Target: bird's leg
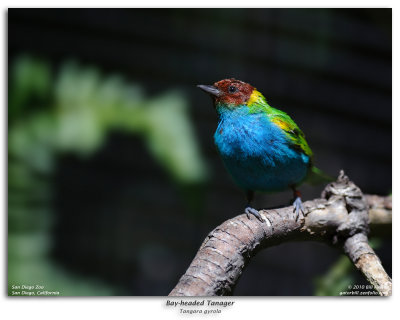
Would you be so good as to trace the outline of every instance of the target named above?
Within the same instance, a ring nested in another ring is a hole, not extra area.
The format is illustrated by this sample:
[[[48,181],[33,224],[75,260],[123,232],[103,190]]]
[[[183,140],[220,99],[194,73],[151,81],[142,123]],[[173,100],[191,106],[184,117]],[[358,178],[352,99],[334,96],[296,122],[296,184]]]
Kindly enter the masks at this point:
[[[301,199],[301,195],[300,191],[296,190],[297,189],[293,186],[292,185],[293,194],[295,201],[294,199],[293,205],[294,209],[292,211],[296,213],[296,220],[297,220],[299,216],[299,212],[301,211],[304,217],[305,212]]]
[[[250,214],[254,215],[259,221],[264,222],[259,212],[255,209],[251,207],[251,203],[253,199],[254,195],[254,191],[250,190],[247,190],[246,195],[247,200],[247,204],[245,210],[244,210],[248,218],[250,219]]]

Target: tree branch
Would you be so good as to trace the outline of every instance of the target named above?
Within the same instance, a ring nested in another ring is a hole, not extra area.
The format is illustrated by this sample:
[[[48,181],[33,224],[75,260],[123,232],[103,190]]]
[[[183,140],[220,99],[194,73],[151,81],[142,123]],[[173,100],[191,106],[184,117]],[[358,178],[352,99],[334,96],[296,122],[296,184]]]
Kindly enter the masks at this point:
[[[369,224],[376,225],[388,225],[392,223],[392,196],[386,196],[386,197],[374,195],[365,195],[365,199],[367,203],[369,210]]]
[[[392,291],[392,284],[390,278],[385,271],[378,257],[368,243],[368,239],[365,234],[359,233],[345,240],[344,246],[344,250],[356,267],[363,273],[366,278],[382,296],[390,296]]]
[[[391,280],[384,270],[378,258],[368,243],[369,223],[387,223],[391,218],[391,197],[364,196],[359,188],[341,171],[337,181],[329,184],[325,188],[320,199],[304,202],[306,216],[296,219],[292,206],[284,208],[259,211],[265,223],[262,223],[253,217],[249,219],[243,214],[226,221],[212,231],[204,241],[186,272],[169,295],[174,296],[201,296],[230,295],[248,262],[259,250],[291,240],[315,240],[327,242],[331,244],[341,246],[356,266],[381,295],[391,295]]]

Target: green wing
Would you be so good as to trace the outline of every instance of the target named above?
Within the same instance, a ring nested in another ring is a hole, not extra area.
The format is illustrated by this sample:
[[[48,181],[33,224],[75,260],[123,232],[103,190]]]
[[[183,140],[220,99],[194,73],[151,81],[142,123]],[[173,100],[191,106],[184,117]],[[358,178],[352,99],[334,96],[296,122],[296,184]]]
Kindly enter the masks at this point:
[[[281,128],[285,133],[287,137],[290,142],[292,147],[302,152],[306,155],[309,156],[311,160],[310,165],[312,162],[313,154],[305,139],[305,135],[304,134],[290,117],[289,115],[282,111],[274,108],[269,105],[266,100],[264,96],[258,91],[254,89],[247,103],[251,113],[255,113],[262,112],[267,114],[271,121]]]
[[[271,120],[281,128],[285,133],[292,143],[292,147],[297,149],[301,151],[305,154],[310,157],[310,169],[305,180],[308,183],[312,185],[316,185],[330,182],[334,180],[334,178],[326,174],[322,171],[313,165],[313,155],[312,151],[308,145],[304,134],[298,127],[295,123],[287,114],[282,112],[278,110],[278,113],[274,113],[270,115]]]
[[[286,135],[291,145],[291,147],[301,152],[310,157],[310,169],[305,180],[307,183],[314,184],[326,183],[335,180],[333,178],[314,166],[313,163],[313,154],[305,138],[304,134],[293,120],[284,112],[274,108],[269,105],[262,94],[256,90],[254,90],[249,102],[249,108],[251,113],[263,112],[267,114],[271,121],[282,129]]]
[[[302,152],[306,155],[310,157],[312,163],[313,158],[313,154],[305,138],[304,134],[293,120],[284,112],[270,107],[268,114],[272,122],[281,128],[285,133],[290,142],[292,147]]]

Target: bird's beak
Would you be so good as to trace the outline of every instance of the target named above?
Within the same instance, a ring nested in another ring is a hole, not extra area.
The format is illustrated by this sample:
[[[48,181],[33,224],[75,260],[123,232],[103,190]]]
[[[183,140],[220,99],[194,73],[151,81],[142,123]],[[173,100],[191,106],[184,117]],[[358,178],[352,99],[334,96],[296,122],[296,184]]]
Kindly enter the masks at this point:
[[[214,86],[210,85],[197,85],[197,87],[201,89],[205,92],[211,95],[216,97],[220,96],[221,92],[221,91]]]

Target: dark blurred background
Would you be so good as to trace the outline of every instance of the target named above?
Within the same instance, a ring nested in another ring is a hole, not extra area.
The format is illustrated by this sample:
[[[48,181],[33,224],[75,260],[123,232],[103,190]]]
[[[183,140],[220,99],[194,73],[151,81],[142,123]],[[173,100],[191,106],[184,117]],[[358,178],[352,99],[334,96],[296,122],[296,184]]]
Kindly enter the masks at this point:
[[[9,285],[29,283],[42,284],[50,291],[57,290],[64,295],[167,295],[187,268],[207,233],[225,220],[242,212],[245,202],[242,192],[236,187],[223,167],[213,144],[213,135],[217,122],[210,98],[196,88],[195,84],[211,84],[223,78],[233,77],[251,83],[263,93],[271,105],[287,112],[306,134],[318,167],[335,177],[341,168],[367,193],[386,195],[391,193],[392,95],[392,9],[33,9],[8,9],[9,106],[9,242],[8,267]],[[287,243],[261,252],[253,259],[237,285],[235,295],[336,295],[350,284],[366,283],[339,250],[320,243]],[[391,274],[391,225],[372,235],[373,243],[387,271]],[[291,192],[257,196],[255,207],[270,207],[289,204]],[[318,197],[323,187],[305,186],[301,188],[305,200]]]

